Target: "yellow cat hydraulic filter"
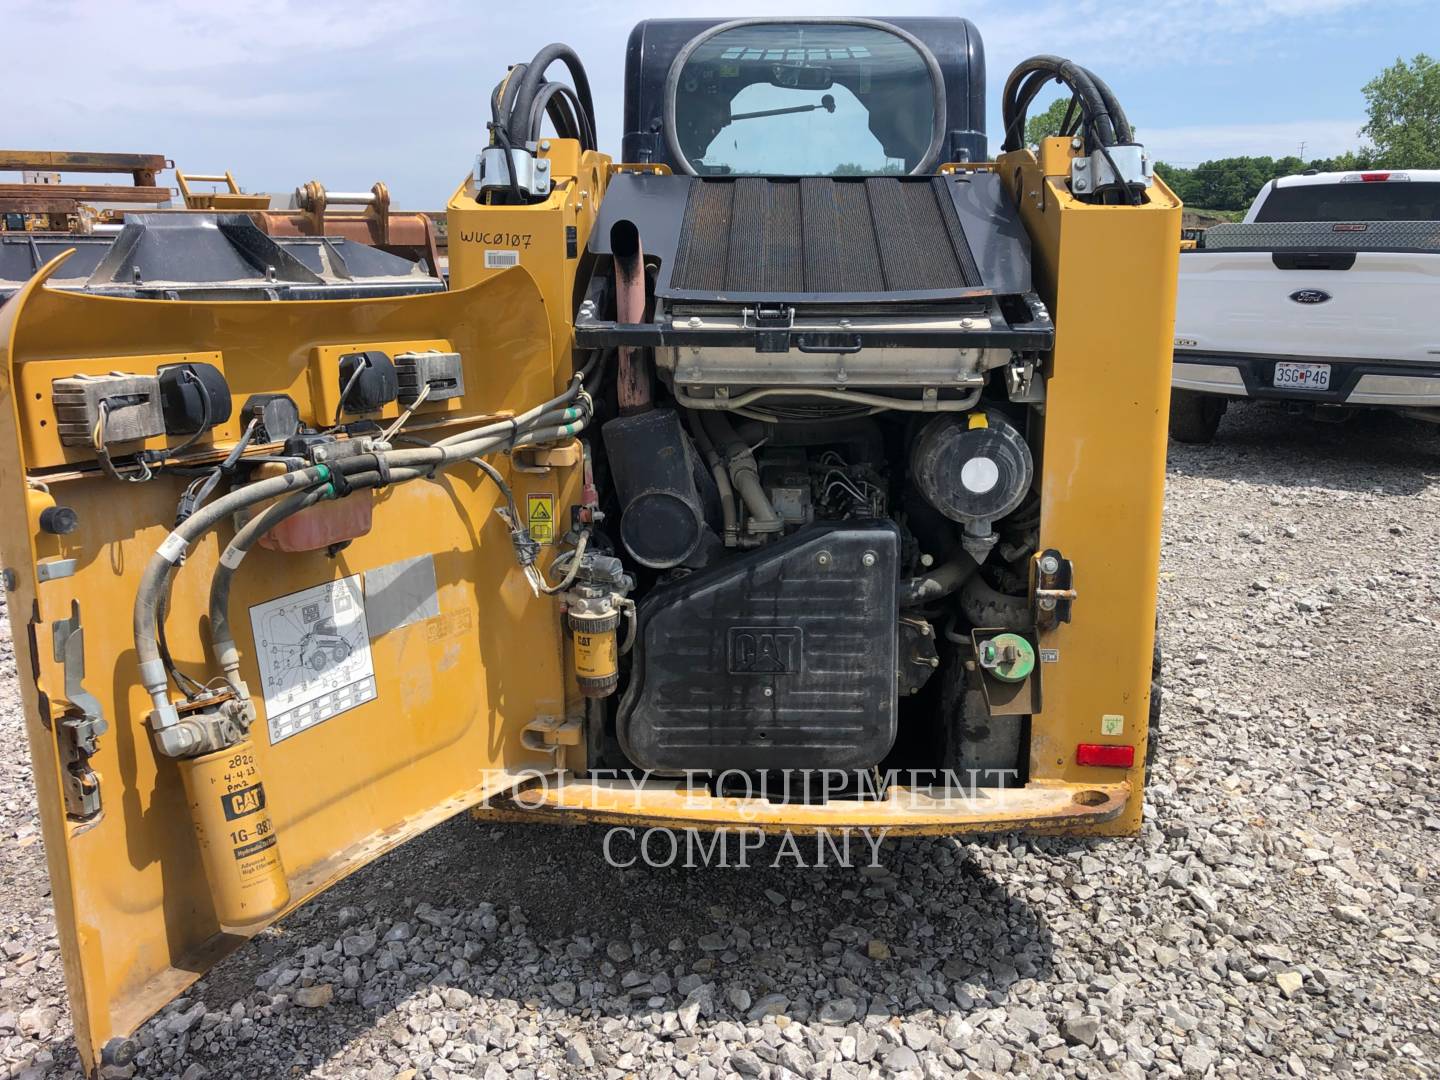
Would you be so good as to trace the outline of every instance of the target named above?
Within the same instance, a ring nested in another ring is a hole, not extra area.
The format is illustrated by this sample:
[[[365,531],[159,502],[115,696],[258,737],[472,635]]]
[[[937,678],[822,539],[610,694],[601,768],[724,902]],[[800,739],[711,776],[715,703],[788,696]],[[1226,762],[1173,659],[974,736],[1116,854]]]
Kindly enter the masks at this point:
[[[567,614],[567,623],[573,635],[573,651],[575,675],[580,692],[587,697],[604,697],[612,694],[618,683],[618,658],[616,632],[619,624],[620,616],[607,595],[594,608],[573,606]]]
[[[276,834],[252,741],[246,738],[227,749],[177,761],[179,767],[218,921],[225,927],[244,927],[269,919],[283,909],[290,899]]]

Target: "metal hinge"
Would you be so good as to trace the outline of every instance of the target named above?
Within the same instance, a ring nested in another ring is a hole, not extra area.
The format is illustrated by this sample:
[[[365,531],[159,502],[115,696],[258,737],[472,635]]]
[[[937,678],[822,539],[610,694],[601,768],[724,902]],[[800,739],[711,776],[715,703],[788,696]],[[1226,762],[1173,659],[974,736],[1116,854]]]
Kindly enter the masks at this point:
[[[558,760],[566,747],[580,745],[583,735],[581,720],[549,716],[540,716],[528,723],[522,733],[521,744],[530,750],[555,755]]]
[[[1039,404],[1045,401],[1045,389],[1043,379],[1037,376],[1037,359],[1033,356],[1015,355],[1005,369],[1005,374],[1008,397],[1012,402],[1028,404]]]
[[[1038,630],[1048,630],[1061,623],[1071,622],[1071,607],[1077,596],[1074,586],[1073,564],[1055,549],[1047,549],[1035,558],[1035,588],[1033,596],[1035,611],[1035,623]]]
[[[68,816],[75,820],[90,820],[101,812],[100,778],[89,766],[89,759],[97,752],[98,740],[108,729],[100,702],[82,686],[85,675],[84,640],[78,601],[72,600],[70,617],[52,624],[53,653],[55,662],[62,664],[64,671],[64,694],[67,710],[56,725],[57,742],[63,766],[64,794]]]

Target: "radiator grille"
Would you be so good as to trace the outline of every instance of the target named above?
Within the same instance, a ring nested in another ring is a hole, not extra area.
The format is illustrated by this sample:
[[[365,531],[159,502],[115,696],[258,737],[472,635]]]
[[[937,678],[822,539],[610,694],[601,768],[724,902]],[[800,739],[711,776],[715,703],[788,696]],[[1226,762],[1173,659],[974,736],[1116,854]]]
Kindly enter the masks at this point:
[[[975,288],[983,283],[945,179],[880,177],[850,180],[833,178],[696,180],[691,183],[670,288],[689,293],[739,294],[812,293],[874,293]]]

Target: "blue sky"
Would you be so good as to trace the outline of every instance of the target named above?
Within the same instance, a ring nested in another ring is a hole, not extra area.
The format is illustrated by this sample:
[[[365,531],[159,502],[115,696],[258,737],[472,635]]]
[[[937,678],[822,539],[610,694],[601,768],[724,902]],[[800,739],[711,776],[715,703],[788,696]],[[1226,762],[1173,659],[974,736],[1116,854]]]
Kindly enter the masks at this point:
[[[0,0],[0,22],[12,47],[0,72],[0,99],[6,102],[3,142],[17,149],[118,150],[163,153],[194,173],[231,169],[247,190],[287,191],[314,177],[333,189],[364,190],[383,178],[401,207],[441,208],[484,139],[489,93],[509,62],[524,60],[549,40],[567,41],[580,51],[594,83],[602,148],[618,151],[625,39],[634,22],[647,15],[762,14],[778,10],[676,0],[644,7],[561,0],[547,4],[349,0],[253,0],[233,5],[153,0],[133,4],[84,0]],[[1178,164],[1235,154],[1284,155],[1307,143],[1307,155],[1326,155],[1354,146],[1365,112],[1360,86],[1384,66],[1423,50],[1440,55],[1440,0],[1154,0],[1141,7],[1098,0],[907,3],[889,0],[883,5],[791,3],[777,9],[797,14],[965,14],[977,24],[987,45],[991,147],[997,146],[999,89],[1013,64],[1034,53],[1058,53],[1085,64],[1110,81],[1153,154]]]

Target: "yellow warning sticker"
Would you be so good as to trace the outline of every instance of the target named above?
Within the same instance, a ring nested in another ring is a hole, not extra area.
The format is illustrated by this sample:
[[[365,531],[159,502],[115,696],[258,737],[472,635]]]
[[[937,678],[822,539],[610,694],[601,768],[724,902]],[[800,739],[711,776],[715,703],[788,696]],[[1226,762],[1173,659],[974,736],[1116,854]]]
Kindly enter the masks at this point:
[[[529,494],[527,498],[527,525],[532,539],[539,544],[549,544],[554,542],[555,497],[550,494]]]
[[[1123,735],[1124,730],[1124,715],[1104,714],[1101,721],[1101,734],[1109,736]]]

